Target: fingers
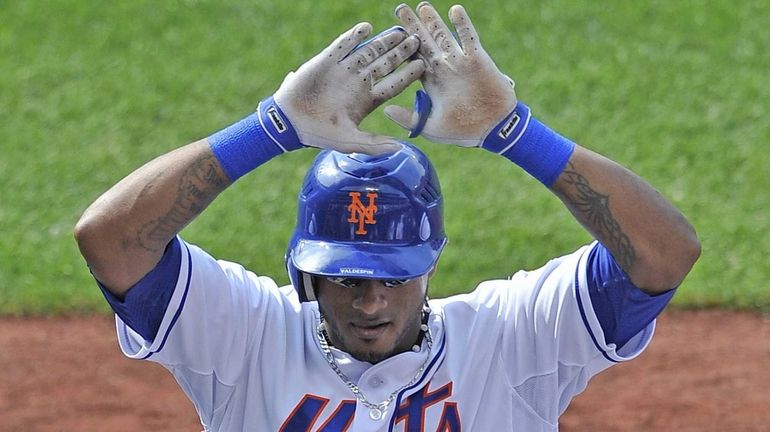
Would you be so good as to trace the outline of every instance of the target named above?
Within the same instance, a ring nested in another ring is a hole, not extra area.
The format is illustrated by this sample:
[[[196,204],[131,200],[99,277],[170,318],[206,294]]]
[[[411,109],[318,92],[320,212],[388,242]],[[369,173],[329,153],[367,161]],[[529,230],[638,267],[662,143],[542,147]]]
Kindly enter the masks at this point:
[[[410,37],[371,64],[370,66],[362,71],[364,74],[368,74],[371,78],[373,83],[395,71],[416,52],[419,46],[419,42],[415,35]],[[417,60],[407,63],[406,68],[408,67],[411,74],[404,75],[402,70],[397,71],[400,78],[411,79],[407,85],[420,77],[424,68],[422,60]]]
[[[349,69],[360,69],[367,66],[378,59],[382,56],[390,51],[404,40],[408,36],[402,27],[396,26],[382,32],[369,40],[358,44],[344,57],[339,62]]]
[[[401,148],[401,144],[394,138],[388,136],[371,134],[358,130],[350,137],[353,138],[345,142],[340,142],[335,145],[335,150],[347,153],[363,153],[371,155],[375,155],[397,151]]]
[[[365,22],[354,25],[350,30],[343,33],[328,46],[325,51],[328,57],[332,58],[337,61],[339,61],[347,56],[354,48],[371,34],[372,28],[371,24]]]
[[[409,34],[417,35],[420,41],[420,47],[419,51],[422,56],[428,59],[438,55],[441,51],[438,45],[425,25],[410,7],[403,3],[396,7],[395,13],[399,20],[402,26],[406,29]]]
[[[399,149],[401,145],[399,141],[392,137],[383,135],[378,135],[364,132],[357,128],[334,128],[323,131],[307,131],[301,134],[301,140],[304,145],[324,149],[329,149],[347,153],[364,153],[372,155],[395,151]]]
[[[424,1],[417,5],[416,10],[417,14],[431,36],[438,48],[444,53],[457,56],[461,51],[457,41],[436,10],[430,3]]]
[[[468,15],[463,6],[459,5],[456,5],[449,9],[449,18],[456,30],[461,47],[465,54],[470,54],[474,52],[482,50],[478,35]]]
[[[425,66],[422,60],[417,59],[409,62],[403,67],[391,73],[383,78],[372,87],[371,93],[374,98],[379,101],[376,105],[399,94],[413,82],[421,78],[425,70]]]

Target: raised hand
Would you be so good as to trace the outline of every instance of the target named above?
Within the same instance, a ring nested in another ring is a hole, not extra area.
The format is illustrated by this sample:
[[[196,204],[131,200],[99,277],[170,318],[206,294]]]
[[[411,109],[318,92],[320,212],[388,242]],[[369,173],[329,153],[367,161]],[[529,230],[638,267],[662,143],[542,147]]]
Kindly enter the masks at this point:
[[[517,102],[512,80],[501,72],[481,45],[478,35],[464,8],[456,4],[449,10],[449,18],[456,31],[456,38],[433,7],[428,2],[421,2],[415,11],[405,4],[398,5],[395,12],[405,30],[421,39],[418,54],[426,63],[426,70],[422,77],[422,84],[431,100],[433,106],[421,134],[431,141],[469,147],[479,147],[491,129],[511,113]],[[413,130],[418,123],[418,113],[400,106],[387,106],[385,112],[388,117],[406,129]]]
[[[379,153],[400,148],[395,138],[367,133],[357,128],[365,117],[385,101],[398,94],[421,76],[424,70],[424,63],[418,59],[407,61],[419,48],[419,40],[414,36],[409,36],[401,27],[394,27],[365,42],[372,29],[370,23],[360,23],[338,37],[333,43],[294,72],[288,74],[273,98],[290,121],[303,145],[349,152]]]

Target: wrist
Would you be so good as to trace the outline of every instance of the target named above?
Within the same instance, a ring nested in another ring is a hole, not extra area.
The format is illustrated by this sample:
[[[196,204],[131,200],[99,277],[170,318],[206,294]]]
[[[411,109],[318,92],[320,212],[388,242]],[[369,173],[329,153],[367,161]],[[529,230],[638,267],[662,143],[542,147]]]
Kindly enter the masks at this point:
[[[291,124],[271,96],[260,103],[256,112],[217,132],[208,137],[209,145],[229,179],[234,182],[239,178],[278,155],[302,147],[295,131]]]
[[[489,133],[482,143],[482,147],[505,157],[518,165],[546,186],[551,187],[566,166],[574,150],[575,144],[571,141],[555,132],[531,115],[530,108],[519,101],[513,111]]]

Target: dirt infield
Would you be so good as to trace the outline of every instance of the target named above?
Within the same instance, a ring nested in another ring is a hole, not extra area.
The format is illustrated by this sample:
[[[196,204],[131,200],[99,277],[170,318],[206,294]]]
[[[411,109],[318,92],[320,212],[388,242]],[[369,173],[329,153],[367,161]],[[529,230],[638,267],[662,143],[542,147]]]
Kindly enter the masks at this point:
[[[561,422],[561,431],[770,431],[770,318],[753,314],[718,311],[670,311],[661,316],[656,336],[648,350],[636,360],[615,367],[596,377],[585,392],[574,400]],[[115,337],[113,321],[108,316],[48,319],[0,319],[0,431],[28,431],[201,431],[195,411],[168,373],[158,365],[126,359],[120,354]]]

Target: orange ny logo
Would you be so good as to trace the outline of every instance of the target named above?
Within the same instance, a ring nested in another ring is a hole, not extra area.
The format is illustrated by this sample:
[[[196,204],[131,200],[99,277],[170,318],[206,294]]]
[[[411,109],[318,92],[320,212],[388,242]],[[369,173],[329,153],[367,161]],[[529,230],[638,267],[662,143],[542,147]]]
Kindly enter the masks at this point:
[[[351,212],[347,222],[358,223],[358,227],[355,233],[358,234],[366,234],[365,224],[376,224],[376,220],[374,218],[374,213],[378,212],[374,201],[378,194],[373,192],[368,192],[367,196],[369,200],[368,206],[364,206],[360,198],[361,194],[360,192],[349,192],[349,196],[351,197],[351,202],[347,209]]]

